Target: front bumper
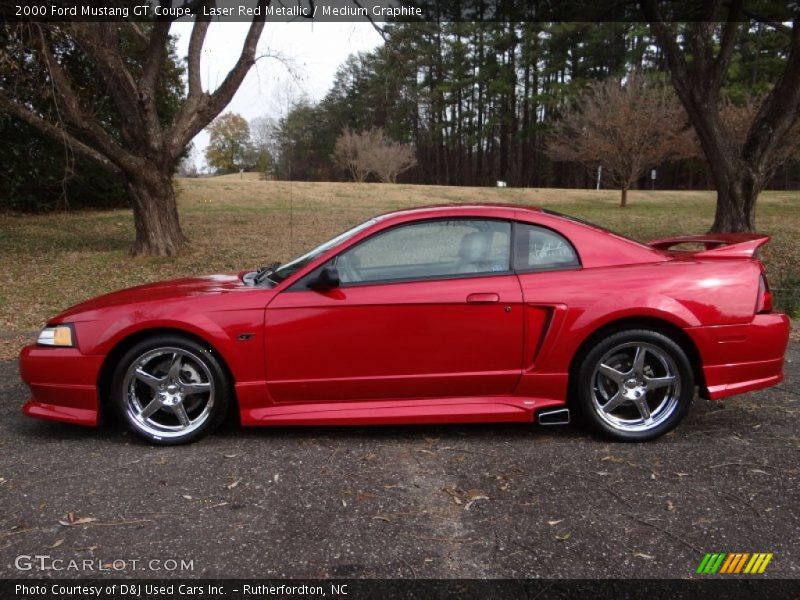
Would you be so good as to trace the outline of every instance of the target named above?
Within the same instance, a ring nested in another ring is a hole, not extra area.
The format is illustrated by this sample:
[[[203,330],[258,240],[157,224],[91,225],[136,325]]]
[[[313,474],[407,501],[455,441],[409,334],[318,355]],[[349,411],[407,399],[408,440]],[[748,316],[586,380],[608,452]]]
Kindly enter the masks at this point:
[[[711,399],[717,399],[775,385],[783,380],[784,355],[787,349],[790,325],[788,317],[783,314],[757,314],[751,323],[740,325],[717,326],[690,328],[686,330],[692,338],[699,350],[702,359],[705,384],[705,396]]]
[[[72,423],[89,426],[97,426],[99,419],[99,402],[97,386],[98,377],[103,360],[103,356],[88,356],[81,354],[77,348],[53,348],[36,345],[29,345],[22,350],[19,359],[20,376],[31,391],[31,397],[22,409],[24,414],[38,418]]]

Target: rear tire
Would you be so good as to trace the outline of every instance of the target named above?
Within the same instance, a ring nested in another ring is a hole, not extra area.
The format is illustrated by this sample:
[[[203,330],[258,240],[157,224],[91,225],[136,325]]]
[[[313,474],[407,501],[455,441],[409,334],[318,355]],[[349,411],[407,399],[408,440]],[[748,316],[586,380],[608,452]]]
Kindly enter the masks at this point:
[[[159,445],[175,445],[193,442],[208,434],[219,426],[225,418],[229,408],[231,386],[226,372],[214,351],[190,338],[174,335],[160,335],[138,342],[124,354],[116,367],[112,381],[112,402],[116,410],[131,431],[148,442]]]
[[[690,410],[694,397],[694,381],[692,369],[685,352],[675,341],[658,331],[638,329],[618,332],[600,341],[590,349],[580,362],[574,399],[576,411],[583,421],[598,433],[618,441],[645,441],[654,439],[674,429]]]

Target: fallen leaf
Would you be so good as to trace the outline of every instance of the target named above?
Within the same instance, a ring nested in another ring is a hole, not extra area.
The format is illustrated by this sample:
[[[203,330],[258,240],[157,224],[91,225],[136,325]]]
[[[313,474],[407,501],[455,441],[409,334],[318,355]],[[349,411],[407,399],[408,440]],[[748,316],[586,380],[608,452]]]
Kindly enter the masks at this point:
[[[605,471],[599,471],[595,473],[600,476],[606,476],[610,474],[609,472]]]
[[[97,521],[97,519],[92,517],[83,517],[75,519],[72,523],[74,525],[78,525],[85,524]]]
[[[224,457],[230,459],[234,458],[240,455],[236,454],[223,454]]]
[[[666,503],[666,510],[669,511],[674,511],[675,509],[674,503],[670,500],[667,500]]]
[[[356,502],[362,503],[372,498],[378,497],[377,496],[377,495],[373,493],[367,492],[358,492],[356,495]]]
[[[453,486],[446,486],[441,489],[442,491],[450,496],[453,500],[455,504],[460,505],[463,503],[459,495],[459,491]]]
[[[276,473],[273,477],[273,482],[277,483],[278,482],[280,477],[279,474]]]
[[[380,516],[375,516],[371,518],[373,519],[371,520],[378,520],[387,522],[391,522],[391,521],[388,517]]]
[[[464,508],[465,510],[469,510],[470,508],[476,501],[481,500],[489,500],[491,499],[487,496],[483,495],[476,495],[478,496],[471,497],[471,498],[466,504]]]
[[[623,460],[622,459],[612,455],[606,455],[599,460],[604,461],[620,462]]]
[[[182,495],[182,498],[186,500],[191,500],[194,498],[190,495]]]
[[[243,479],[239,478],[233,481],[226,486],[228,490],[235,489],[233,488],[237,487],[242,480]]]
[[[55,541],[54,541],[52,545],[46,546],[46,548],[51,549],[57,548],[58,547],[63,544],[64,540],[64,538],[60,538]]]
[[[689,473],[677,472],[674,473],[674,474],[679,477],[682,477],[689,476]]]
[[[571,533],[567,532],[567,533],[561,535],[557,535],[556,538],[557,539],[560,541],[565,541],[571,538]]]
[[[347,504],[345,500],[343,499],[341,499],[342,506],[346,508],[347,506]]]
[[[154,464],[161,465],[163,465],[167,463],[167,461],[165,457],[161,456],[154,461]]]
[[[563,519],[558,519],[556,520],[548,520],[547,523],[548,525],[553,526],[563,522]]]
[[[649,560],[652,560],[656,557],[647,554],[641,553],[635,553],[634,556],[637,557]]]

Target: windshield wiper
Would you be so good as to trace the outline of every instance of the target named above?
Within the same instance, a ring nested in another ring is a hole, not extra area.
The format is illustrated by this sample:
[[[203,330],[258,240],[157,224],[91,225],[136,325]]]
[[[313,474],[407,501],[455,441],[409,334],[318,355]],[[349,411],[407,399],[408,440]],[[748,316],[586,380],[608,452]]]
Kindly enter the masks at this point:
[[[255,285],[257,285],[271,274],[278,268],[281,266],[281,262],[273,262],[266,266],[263,266],[258,269],[253,279]]]

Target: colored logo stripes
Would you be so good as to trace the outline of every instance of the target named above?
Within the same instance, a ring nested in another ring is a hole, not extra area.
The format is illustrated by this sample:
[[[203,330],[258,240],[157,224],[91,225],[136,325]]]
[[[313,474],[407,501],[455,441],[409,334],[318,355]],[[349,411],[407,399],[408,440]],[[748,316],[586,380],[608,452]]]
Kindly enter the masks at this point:
[[[773,557],[773,553],[707,553],[704,557],[697,569],[696,573],[701,574],[763,574],[767,566]]]

